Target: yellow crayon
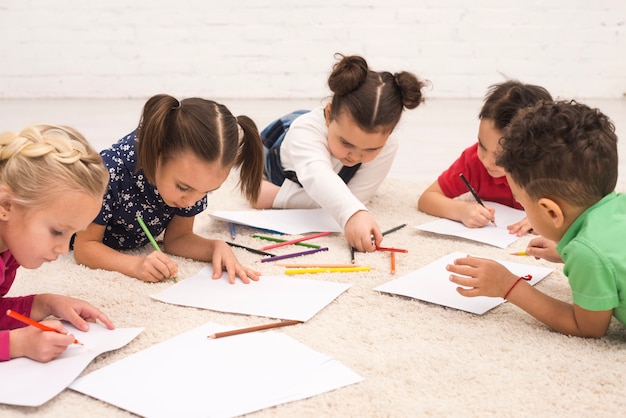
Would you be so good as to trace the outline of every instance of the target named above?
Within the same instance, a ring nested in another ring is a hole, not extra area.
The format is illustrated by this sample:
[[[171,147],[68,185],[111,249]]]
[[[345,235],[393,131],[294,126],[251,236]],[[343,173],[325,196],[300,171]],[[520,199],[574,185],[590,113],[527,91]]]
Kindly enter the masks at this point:
[[[529,256],[529,254],[527,252],[523,251],[518,251],[520,252],[516,252],[510,253],[511,255],[524,256]]]
[[[372,269],[368,266],[362,266],[360,267],[354,267],[332,268],[316,268],[294,269],[286,269],[285,274],[289,275],[313,273],[323,273],[346,272],[358,272],[369,271]]]

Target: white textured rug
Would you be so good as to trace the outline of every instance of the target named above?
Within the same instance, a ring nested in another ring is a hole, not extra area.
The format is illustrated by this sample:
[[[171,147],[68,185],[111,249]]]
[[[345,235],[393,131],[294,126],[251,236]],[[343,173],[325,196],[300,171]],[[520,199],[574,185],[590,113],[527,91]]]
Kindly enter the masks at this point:
[[[304,400],[282,405],[251,414],[260,417],[286,416],[295,417],[344,416],[390,417],[421,416],[624,416],[626,409],[626,335],[624,327],[613,319],[607,337],[600,340],[584,339],[557,334],[513,305],[505,303],[481,316],[374,291],[376,286],[419,268],[453,251],[554,267],[555,271],[537,285],[541,290],[560,299],[571,301],[568,285],[559,265],[507,255],[512,251],[524,249],[529,237],[523,238],[505,250],[469,241],[419,232],[411,226],[435,219],[415,210],[418,195],[427,185],[387,179],[369,206],[384,230],[405,222],[410,226],[385,237],[384,245],[408,248],[409,254],[398,254],[396,276],[390,275],[388,253],[357,254],[357,263],[376,267],[376,271],[365,273],[331,273],[314,275],[316,279],[351,283],[352,287],[305,324],[278,329],[312,348],[335,358],[365,378],[364,382]],[[105,311],[118,327],[146,327],[145,331],[124,348],[97,357],[84,372],[89,372],[210,321],[240,327],[272,322],[266,318],[221,313],[161,303],[149,298],[172,283],[147,284],[116,273],[89,269],[75,264],[70,254],[37,270],[21,269],[10,295],[50,292],[67,294],[88,300]],[[34,409],[0,405],[0,416],[83,417],[104,417],[133,416],[127,412],[68,389],[45,405]],[[209,196],[209,210],[250,209],[234,188],[232,176],[224,186]],[[318,240],[331,248],[329,252],[292,260],[302,261],[349,262],[349,250],[341,234]],[[214,221],[205,213],[197,218],[196,231],[201,235],[230,240],[230,233],[227,223]],[[240,261],[249,265],[255,263],[264,274],[281,274],[284,268],[258,262],[259,256],[235,248]],[[179,259],[179,278],[192,276],[203,267],[202,263]],[[241,227],[235,242],[257,248],[264,244],[248,236],[255,231]],[[250,356],[264,357],[251,346]],[[10,377],[2,376],[4,386],[10,384]],[[163,396],[168,396],[168,389],[163,387]]]

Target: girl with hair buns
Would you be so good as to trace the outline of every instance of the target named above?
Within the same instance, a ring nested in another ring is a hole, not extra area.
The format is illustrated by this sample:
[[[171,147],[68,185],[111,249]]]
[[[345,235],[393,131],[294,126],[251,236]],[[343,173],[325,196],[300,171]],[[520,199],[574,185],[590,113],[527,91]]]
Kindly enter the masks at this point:
[[[402,116],[403,109],[414,109],[423,102],[422,89],[426,84],[407,71],[394,74],[385,71],[377,72],[370,69],[365,59],[359,56],[346,56],[335,54],[338,59],[328,80],[328,84],[333,94],[331,102],[311,111],[297,111],[270,124],[261,134],[266,150],[265,172],[267,179],[263,181],[258,199],[250,199],[253,208],[325,208],[342,227],[348,243],[358,251],[372,251],[383,241],[379,226],[364,205],[371,199],[389,171],[398,148],[398,140],[390,135]]]
[[[234,166],[239,166],[240,188],[248,199],[257,199],[263,170],[263,150],[256,124],[247,116],[234,117],[224,105],[202,98],[189,98],[179,101],[170,95],[160,94],[152,97],[145,103],[139,127],[101,154],[110,176],[110,180],[100,212],[87,229],[77,234],[74,244],[74,254],[76,261],[89,267],[117,271],[144,281],[153,282],[176,277],[178,273],[178,265],[167,254],[213,263],[215,280],[226,270],[232,284],[237,276],[247,284],[250,279],[258,280],[260,272],[241,266],[225,241],[207,239],[193,232],[194,217],[206,209],[208,193],[217,189],[223,184]],[[148,244],[149,240],[138,222],[138,217],[142,218],[154,238],[164,232],[163,239],[164,252],[154,251],[145,257],[120,251],[138,248]]]
[[[41,294],[17,297],[5,297],[13,283],[19,266],[34,269],[68,252],[71,238],[77,231],[85,229],[99,212],[108,177],[99,154],[92,149],[82,135],[68,127],[40,125],[27,128],[18,134],[7,132],[0,134],[0,362],[18,357],[27,357],[40,362],[47,362],[59,356],[76,339],[64,329],[58,320],[43,320],[50,316],[66,320],[84,332],[89,329],[88,322],[99,320],[110,329],[115,328],[107,316],[85,301],[57,294]],[[60,332],[46,332],[18,321],[4,314],[10,309]]]

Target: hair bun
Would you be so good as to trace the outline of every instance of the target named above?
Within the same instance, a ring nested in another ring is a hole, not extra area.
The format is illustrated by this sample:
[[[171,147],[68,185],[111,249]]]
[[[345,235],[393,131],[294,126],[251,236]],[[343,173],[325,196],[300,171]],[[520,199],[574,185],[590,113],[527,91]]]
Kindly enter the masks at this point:
[[[333,66],[333,70],[328,80],[328,84],[331,91],[337,95],[344,95],[356,89],[364,83],[367,77],[369,70],[368,65],[365,59],[359,56],[346,56],[338,53],[334,55],[341,60]]]
[[[425,101],[421,90],[425,87],[427,83],[421,81],[413,74],[409,72],[403,71],[393,75],[396,84],[401,92],[403,105],[406,109],[411,109],[415,108]]]

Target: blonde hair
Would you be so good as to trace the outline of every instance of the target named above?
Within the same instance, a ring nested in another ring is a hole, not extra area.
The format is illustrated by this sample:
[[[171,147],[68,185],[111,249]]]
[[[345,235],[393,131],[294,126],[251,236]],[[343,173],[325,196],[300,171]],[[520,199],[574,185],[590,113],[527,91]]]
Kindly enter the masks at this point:
[[[82,192],[101,199],[107,186],[109,178],[100,156],[80,133],[70,127],[47,125],[36,125],[26,128],[18,134],[7,132],[0,134],[0,185],[10,189],[14,203],[28,209],[39,209],[68,192]]]

